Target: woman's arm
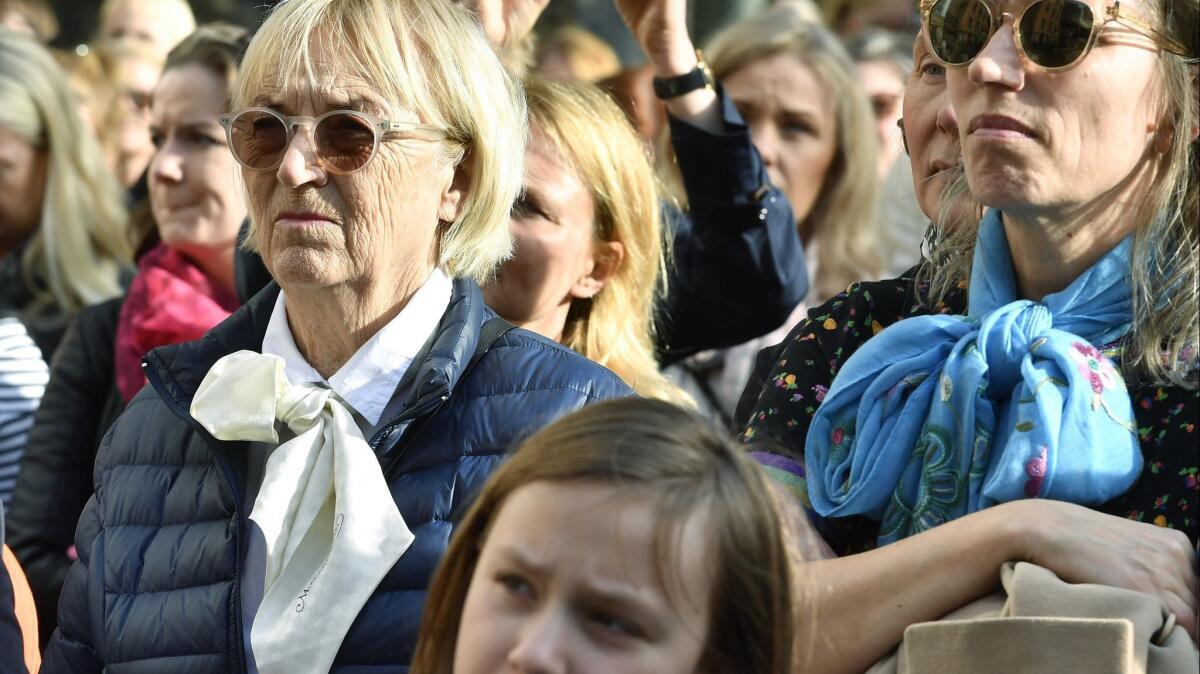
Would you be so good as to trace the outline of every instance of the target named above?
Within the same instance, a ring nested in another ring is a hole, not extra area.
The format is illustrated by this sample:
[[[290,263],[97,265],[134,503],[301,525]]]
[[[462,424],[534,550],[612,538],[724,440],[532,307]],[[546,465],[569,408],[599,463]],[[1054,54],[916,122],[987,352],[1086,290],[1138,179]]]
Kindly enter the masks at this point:
[[[807,293],[808,283],[803,252],[791,206],[782,193],[770,184],[762,158],[754,147],[749,130],[731,101],[712,88],[701,88],[666,101],[673,148],[690,205],[686,215],[667,208],[674,255],[667,295],[660,304],[661,322],[657,337],[660,362],[666,365],[703,350],[738,345],[778,328]],[[645,51],[657,77],[667,78],[685,74],[697,66],[696,52],[686,27],[687,0],[616,0],[617,7]]]
[[[995,590],[1002,563],[1020,559],[1047,567],[1067,582],[1104,584],[1149,593],[1163,600],[1182,626],[1194,635],[1196,623],[1196,584],[1195,555],[1183,533],[1102,514],[1076,505],[1042,500],[1010,502],[976,513],[868,553],[805,563],[798,571],[798,672],[861,672],[896,647],[908,625],[934,620]],[[796,531],[786,532],[795,541]]]

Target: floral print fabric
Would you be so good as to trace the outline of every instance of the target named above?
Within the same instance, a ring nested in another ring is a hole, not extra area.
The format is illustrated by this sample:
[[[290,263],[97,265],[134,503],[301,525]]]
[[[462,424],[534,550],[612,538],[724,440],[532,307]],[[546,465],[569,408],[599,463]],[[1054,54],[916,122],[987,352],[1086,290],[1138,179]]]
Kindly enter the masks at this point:
[[[917,302],[914,283],[908,275],[899,279],[857,284],[826,304],[811,311],[808,319],[800,324],[777,349],[770,373],[752,380],[766,381],[752,410],[743,438],[768,448],[774,445],[801,462],[810,423],[842,363],[876,332],[906,317],[935,313],[965,313],[966,292],[955,293],[945,304],[931,309]],[[1200,533],[1200,455],[1196,428],[1200,423],[1200,392],[1179,387],[1140,386],[1128,384],[1143,461],[1142,473],[1134,485],[1123,495],[1099,507],[1099,511],[1183,530],[1195,546]],[[818,523],[829,544],[840,555],[873,548],[881,523],[859,517],[827,518]],[[1122,378],[1107,370],[1109,360],[1119,358],[1119,351],[1107,349],[1086,349],[1071,357],[1097,393]],[[1030,491],[1037,489],[1043,476],[1035,456],[1025,468]]]

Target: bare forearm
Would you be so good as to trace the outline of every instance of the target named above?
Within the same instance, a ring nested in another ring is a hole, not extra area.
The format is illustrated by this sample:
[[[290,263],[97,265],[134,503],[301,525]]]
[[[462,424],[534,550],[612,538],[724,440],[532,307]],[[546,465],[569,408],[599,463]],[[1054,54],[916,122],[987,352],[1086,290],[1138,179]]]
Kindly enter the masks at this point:
[[[1000,506],[955,521],[888,546],[862,554],[807,563],[800,573],[800,615],[796,647],[809,657],[800,659],[798,672],[861,672],[887,653],[899,642],[907,625],[938,619],[950,611],[991,592],[997,585],[999,567],[1008,560],[1022,557],[1019,517],[1007,507]]]

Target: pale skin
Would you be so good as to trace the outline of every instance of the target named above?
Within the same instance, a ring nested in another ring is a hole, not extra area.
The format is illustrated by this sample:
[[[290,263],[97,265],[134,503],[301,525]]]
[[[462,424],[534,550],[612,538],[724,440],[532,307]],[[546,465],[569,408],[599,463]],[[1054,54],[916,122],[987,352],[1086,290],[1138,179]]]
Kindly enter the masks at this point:
[[[483,288],[485,300],[501,316],[513,324],[560,342],[573,301],[596,297],[620,268],[624,257],[624,245],[619,241],[604,241],[595,235],[595,203],[590,191],[572,168],[570,161],[561,156],[550,139],[535,125],[532,130],[530,146],[526,156],[526,174],[522,193],[511,211],[510,226],[515,242],[514,256],[503,264],[494,281]]]
[[[604,674],[615,672],[634,674],[692,674],[698,670],[709,622],[712,570],[704,553],[710,546],[708,517],[698,511],[679,524],[678,546],[659,546],[661,516],[650,489],[591,482],[556,483],[543,481],[523,485],[506,498],[489,529],[463,607],[453,667],[455,674],[485,674],[498,671],[546,674]],[[673,555],[667,562],[660,554]]]
[[[431,274],[438,259],[438,221],[455,221],[466,195],[467,171],[447,164],[436,142],[400,137],[383,139],[375,156],[357,174],[337,175],[326,171],[319,163],[308,131],[298,131],[277,171],[242,171],[262,260],[285,292],[289,326],[300,352],[323,377],[331,377],[372,336],[397,315]],[[321,59],[322,38],[314,38],[315,71],[327,79],[310,86],[302,75],[291,90],[266,81],[250,106],[266,106],[292,116],[311,116],[350,107],[391,120],[421,122],[419,116],[379,98],[377,85],[339,70],[336,59]]]

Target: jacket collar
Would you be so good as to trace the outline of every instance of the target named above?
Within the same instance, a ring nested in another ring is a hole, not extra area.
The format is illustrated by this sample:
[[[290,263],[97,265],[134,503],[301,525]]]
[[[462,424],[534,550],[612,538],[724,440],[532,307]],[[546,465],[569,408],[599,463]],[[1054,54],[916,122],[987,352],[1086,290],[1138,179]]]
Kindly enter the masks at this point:
[[[240,350],[261,351],[263,337],[280,289],[273,281],[241,308],[199,340],[183,344],[160,347],[149,352],[143,362],[149,378],[158,379],[158,390],[168,404],[187,414],[196,391],[213,364],[222,357]],[[483,323],[495,315],[485,304],[478,286],[471,279],[454,279],[450,302],[433,336],[419,354],[400,384],[400,391],[410,392],[406,397],[409,402],[401,410],[406,413],[426,406],[444,398],[454,388],[475,351]]]

